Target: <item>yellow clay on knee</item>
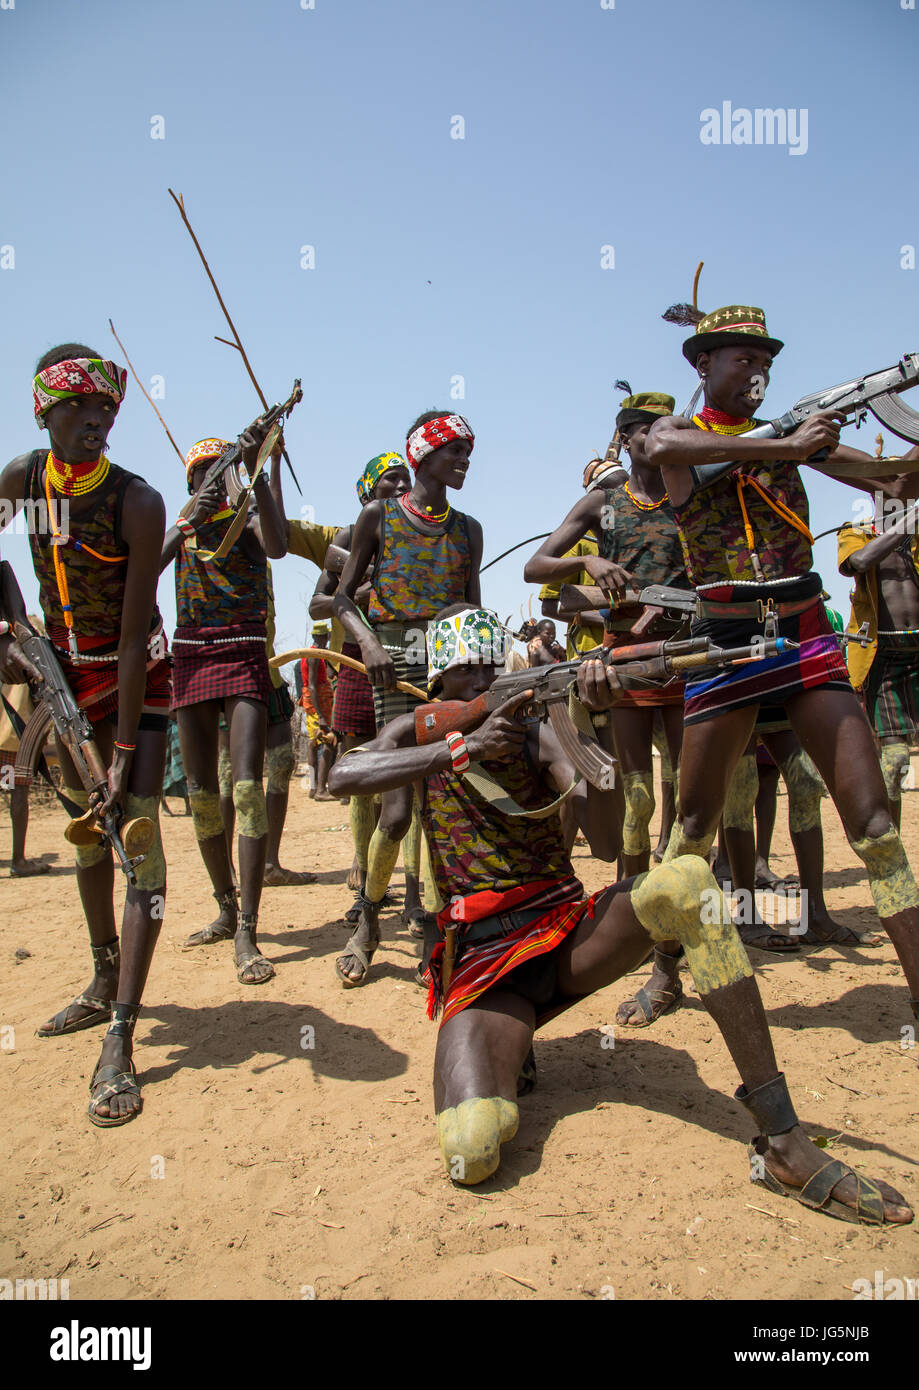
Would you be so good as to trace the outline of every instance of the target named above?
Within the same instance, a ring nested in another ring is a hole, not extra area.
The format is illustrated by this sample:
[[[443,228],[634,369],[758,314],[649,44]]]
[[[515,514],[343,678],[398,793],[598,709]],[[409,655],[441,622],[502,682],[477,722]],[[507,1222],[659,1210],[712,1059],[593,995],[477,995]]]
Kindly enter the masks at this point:
[[[752,976],[749,959],[725,906],[723,896],[706,862],[695,855],[683,855],[663,864],[636,879],[630,894],[631,906],[638,920],[654,941],[679,940],[683,946],[696,988],[702,995]]]
[[[233,784],[233,800],[237,816],[238,827],[240,835],[257,840],[266,835],[268,829],[264,790],[261,781],[241,780]]]
[[[650,851],[650,839],[649,828],[655,805],[653,790],[653,777],[650,771],[632,771],[624,774],[622,779],[625,802],[625,814],[623,825],[622,850],[627,855],[637,855]]]
[[[463,1185],[473,1185],[483,1181],[496,1171],[500,1162],[500,1146],[515,1136],[519,1121],[518,1105],[499,1097],[469,1099],[439,1113],[436,1118],[439,1143],[448,1174],[454,1181]]]
[[[210,792],[203,789],[189,787],[189,799],[195,836],[199,843],[224,834],[224,827],[220,812],[220,796],[215,792]]]

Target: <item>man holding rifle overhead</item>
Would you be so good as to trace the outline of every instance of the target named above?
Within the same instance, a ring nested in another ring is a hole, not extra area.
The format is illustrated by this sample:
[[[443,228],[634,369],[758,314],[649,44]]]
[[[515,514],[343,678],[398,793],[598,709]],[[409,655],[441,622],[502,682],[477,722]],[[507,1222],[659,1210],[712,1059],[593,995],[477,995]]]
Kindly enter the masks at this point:
[[[132,1059],[132,1036],[163,913],[166,875],[158,819],[164,764],[170,679],[161,619],[155,601],[165,517],[163,498],[142,479],[110,462],[103,450],[125,392],[126,372],[85,344],[67,343],[46,353],[39,361],[33,384],[34,413],[40,429],[48,429],[51,446],[23,454],[8,464],[0,480],[0,499],[30,510],[29,539],[47,633],[72,694],[88,716],[102,763],[108,768],[108,792],[94,802],[98,815],[123,820],[147,817],[155,834],[126,891],[120,950],[113,910],[114,867],[109,843],[90,829],[76,849],[77,881],[90,936],[94,975],[88,988],[38,1031],[41,1038],[69,1034],[111,1019],[91,1082],[90,1120],[102,1128],[124,1124],[140,1113],[142,1102]],[[39,676],[8,632],[0,637],[0,679],[21,681]],[[90,811],[90,799],[59,736],[57,740],[66,800],[79,814]]]
[[[253,484],[254,507],[248,509],[241,529],[228,546],[238,520],[227,503],[226,473],[213,467],[230,450],[227,441],[215,438],[198,441],[186,456],[187,483],[194,500],[164,537],[161,569],[176,558],[176,627],[173,707],[176,711],[196,839],[220,910],[217,919],[189,937],[187,948],[233,938],[237,978],[241,984],[259,985],[275,976],[274,968],[257,947],[257,919],[264,874],[268,826],[262,778],[271,687],[267,653],[268,561],[286,554],[286,522],[278,503],[280,452],[274,451],[272,486],[256,461],[273,447],[266,420],[259,419],[239,438],[240,453]],[[224,712],[229,734],[233,802],[238,826],[239,906],[220,811],[218,764],[218,720]]]
[[[671,417],[653,424],[645,446],[649,459],[661,469],[683,542],[689,578],[699,594],[700,608],[692,630],[727,646],[762,634],[786,636],[796,646],[773,657],[686,683],[679,812],[667,856],[708,855],[734,767],[748,742],[760,707],[783,707],[804,751],[813,759],[837,807],[852,848],[865,865],[876,910],[897,951],[909,985],[913,1015],[919,1018],[919,893],[898,834],[891,821],[886,792],[870,730],[850,685],[847,668],[821,599],[822,581],[812,567],[813,538],[808,528],[808,500],[797,465],[810,461],[841,481],[869,491],[886,462],[839,444],[840,416],[831,409],[813,412],[781,438],[769,423],[758,437],[743,437],[762,424],[752,418],[783,342],[769,337],[762,309],[733,305],[701,318],[682,351],[701,377],[705,405],[693,418]],[[799,809],[798,831],[819,824],[819,793],[814,792],[810,805]],[[904,460],[919,460],[919,448],[911,449]]]

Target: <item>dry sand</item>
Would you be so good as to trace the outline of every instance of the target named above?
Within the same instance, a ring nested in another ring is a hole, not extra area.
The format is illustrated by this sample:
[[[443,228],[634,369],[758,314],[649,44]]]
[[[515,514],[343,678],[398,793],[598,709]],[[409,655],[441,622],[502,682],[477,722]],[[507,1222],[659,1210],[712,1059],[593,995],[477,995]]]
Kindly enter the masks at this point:
[[[473,1190],[452,1187],[443,1173],[434,1131],[430,1078],[436,1029],[426,1018],[413,944],[392,913],[367,987],[345,992],[331,967],[348,934],[340,917],[352,899],[344,884],[351,854],[345,807],[311,802],[295,781],[282,857],[287,866],[319,871],[316,886],[264,891],[261,941],[279,973],[258,989],[236,983],[229,943],[184,953],[179,944],[215,911],[188,819],[163,817],[171,896],[138,1027],[135,1055],[146,1101],[142,1117],[120,1129],[98,1130],[87,1119],[88,1083],[102,1040],[100,1028],[57,1040],[38,1040],[33,1030],[89,983],[89,954],[60,810],[34,807],[27,850],[54,865],[45,879],[0,880],[3,930],[0,1023],[0,1083],[7,1134],[3,1149],[0,1278],[67,1278],[72,1299],[522,1298],[712,1299],[851,1299],[856,1277],[919,1277],[919,1226],[878,1231],[823,1218],[750,1184],[745,1149],[752,1125],[730,1096],[739,1082],[723,1043],[684,974],[687,1005],[646,1031],[602,1033],[647,969],[576,1006],[537,1035],[539,1086],[521,1105],[521,1125],[496,1178]],[[753,954],[778,1053],[806,1130],[831,1139],[831,1152],[899,1188],[919,1208],[917,1049],[901,1046],[911,1018],[902,974],[887,938],[879,949],[822,948],[791,959]],[[876,924],[866,881],[830,803],[824,802],[828,901],[839,920],[862,930]],[[607,881],[607,869],[578,848],[574,864],[589,890]],[[773,868],[794,871],[781,797]],[[904,799],[907,849],[919,864],[918,798]]]

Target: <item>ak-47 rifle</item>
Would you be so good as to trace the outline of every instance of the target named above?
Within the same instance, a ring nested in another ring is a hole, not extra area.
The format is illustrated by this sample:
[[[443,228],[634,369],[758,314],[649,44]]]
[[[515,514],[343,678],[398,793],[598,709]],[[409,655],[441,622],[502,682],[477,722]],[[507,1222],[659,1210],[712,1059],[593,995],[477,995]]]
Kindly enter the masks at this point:
[[[607,623],[619,609],[642,605],[644,616],[630,628],[633,634],[639,635],[643,624],[663,611],[678,614],[686,619],[698,616],[699,600],[695,591],[678,589],[670,586],[656,585],[647,586],[639,592],[628,590],[620,602],[610,606],[610,594],[598,586],[562,585],[560,589],[559,615],[564,621],[584,611],[597,611]],[[866,620],[856,632],[839,632],[835,634],[841,648],[854,641],[863,647],[870,644],[869,625]]]
[[[563,749],[579,772],[594,786],[607,790],[614,785],[615,759],[573,723],[568,712],[569,695],[575,690],[578,669],[585,660],[598,659],[614,667],[619,675],[663,685],[704,669],[717,669],[772,657],[799,645],[785,638],[755,638],[745,645],[728,649],[716,647],[707,637],[629,645],[613,649],[598,648],[573,661],[500,675],[488,690],[471,702],[447,701],[418,706],[414,711],[416,743],[423,746],[441,740],[451,731],[468,732],[478,727],[495,709],[516,695],[531,689],[534,696],[518,714],[522,719],[548,717]]]
[[[29,682],[36,708],[23,730],[16,768],[17,774],[30,777],[41,752],[51,722],[68,753],[83,786],[92,800],[96,794],[103,798],[108,796],[108,775],[87,716],[74,699],[50,641],[37,633],[28,621],[23,598],[10,564],[0,561],[0,597],[14,636],[26,658],[40,674],[41,682]],[[100,818],[92,805],[89,811],[69,823],[64,833],[67,840],[76,845],[110,844],[129,883],[136,887],[136,867],[142,862],[153,841],[155,830],[152,820],[142,817],[123,823],[110,812]]]
[[[899,395],[919,383],[919,354],[911,353],[904,356],[896,365],[802,397],[790,410],[778,418],[750,430],[743,435],[744,439],[785,437],[815,413],[828,411],[845,416],[845,424],[853,423],[858,427],[867,417],[869,411],[895,434],[910,443],[919,443],[919,413],[899,400]],[[901,460],[881,461],[868,471],[862,463],[837,460],[827,463],[827,450],[821,450],[805,461],[818,471],[839,476],[893,476],[904,471],[913,471],[918,465],[904,465]],[[695,466],[690,469],[696,487],[704,487],[737,466],[736,462]]]
[[[236,511],[216,551],[201,555],[204,560],[221,559],[229,552],[244,527],[247,518],[249,497],[281,433],[281,420],[289,417],[293,409],[302,398],[301,380],[296,378],[291,394],[285,402],[269,407],[261,419],[267,430],[252,477],[245,479],[242,466],[243,448],[240,436],[208,468],[199,491],[203,491],[218,479],[222,481],[230,501]],[[192,496],[180,511],[180,516],[190,516],[196,500]]]
[[[649,635],[649,629],[663,620],[678,628],[687,619],[697,615],[698,601],[694,590],[661,585],[650,585],[639,591],[627,590],[621,599],[614,598],[608,591],[596,585],[580,585],[562,584],[559,595],[559,619],[567,621],[584,612],[598,611],[608,629],[618,619],[622,630],[627,630],[637,637]]]

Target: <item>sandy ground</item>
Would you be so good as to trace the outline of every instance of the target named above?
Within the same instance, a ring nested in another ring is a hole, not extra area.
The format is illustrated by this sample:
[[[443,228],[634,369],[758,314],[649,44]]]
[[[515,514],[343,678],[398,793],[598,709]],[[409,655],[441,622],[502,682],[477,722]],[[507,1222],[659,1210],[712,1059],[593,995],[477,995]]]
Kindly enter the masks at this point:
[[[183,953],[181,941],[213,916],[213,904],[187,818],[163,819],[171,896],[138,1030],[136,1056],[146,1101],[142,1118],[120,1129],[98,1130],[86,1118],[87,1086],[103,1035],[98,1028],[55,1041],[36,1039],[33,1030],[87,984],[89,955],[60,810],[34,809],[27,848],[54,866],[43,880],[0,878],[3,930],[0,985],[0,1084],[6,1132],[1,1159],[0,1278],[67,1278],[72,1298],[501,1298],[734,1299],[851,1299],[854,1278],[919,1277],[919,1226],[879,1231],[822,1218],[750,1184],[745,1149],[751,1122],[730,1096],[739,1081],[719,1036],[684,974],[687,1005],[646,1032],[604,1034],[637,977],[624,980],[553,1021],[536,1038],[539,1088],[521,1104],[521,1125],[496,1178],[474,1190],[455,1188],[444,1177],[435,1139],[430,1081],[435,1035],[416,984],[414,944],[390,914],[369,985],[345,993],[331,967],[345,940],[346,876],[351,854],[345,807],[312,802],[295,781],[282,857],[288,866],[319,871],[315,887],[264,891],[261,939],[279,974],[260,989],[237,985],[228,943]],[[900,1031],[911,1021],[905,984],[887,938],[879,949],[819,948],[790,960],[754,953],[777,1050],[806,1130],[831,1140],[831,1152],[900,1188],[919,1209],[917,1055]],[[864,875],[824,802],[828,900],[840,921],[864,929],[876,924]],[[904,798],[907,850],[919,864],[919,797]],[[607,880],[607,871],[579,848],[575,867],[591,890]],[[774,868],[794,871],[780,798]],[[0,852],[8,854],[9,819],[3,812]]]

